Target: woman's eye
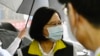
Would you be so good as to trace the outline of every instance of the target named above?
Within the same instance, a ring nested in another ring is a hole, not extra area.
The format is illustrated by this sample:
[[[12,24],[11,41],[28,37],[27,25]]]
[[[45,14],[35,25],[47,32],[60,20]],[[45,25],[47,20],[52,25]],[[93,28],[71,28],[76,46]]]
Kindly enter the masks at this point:
[[[59,23],[53,23],[47,24],[50,26],[62,25],[61,24],[61,22],[57,22]]]
[[[54,25],[58,25],[56,24],[51,24]]]

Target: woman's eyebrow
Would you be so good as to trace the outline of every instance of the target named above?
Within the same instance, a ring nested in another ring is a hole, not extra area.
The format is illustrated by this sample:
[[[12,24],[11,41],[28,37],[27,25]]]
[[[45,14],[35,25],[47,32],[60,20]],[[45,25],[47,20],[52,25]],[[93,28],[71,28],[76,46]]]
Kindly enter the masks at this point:
[[[56,22],[49,22],[51,23],[47,23],[50,24],[54,24]]]

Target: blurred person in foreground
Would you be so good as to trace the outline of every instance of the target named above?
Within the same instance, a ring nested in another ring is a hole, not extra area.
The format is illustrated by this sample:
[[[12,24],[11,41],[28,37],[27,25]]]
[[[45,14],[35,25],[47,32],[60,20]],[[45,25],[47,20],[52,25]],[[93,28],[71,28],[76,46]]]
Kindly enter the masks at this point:
[[[46,7],[42,7],[38,9],[35,13],[33,17],[29,32],[31,38],[34,39],[32,43],[29,45],[23,48],[18,50],[18,55],[16,56],[72,56],[76,55],[74,53],[74,49],[73,44],[69,43],[70,42],[66,42],[62,39],[63,37],[63,28],[60,16],[58,12],[53,9],[51,9]]]
[[[100,56],[100,0],[59,0],[59,2],[65,5],[65,9],[66,8],[69,10],[65,12],[69,14],[68,15],[71,27],[72,32],[75,36],[78,41],[87,49],[91,50],[91,51],[95,52],[95,56]]]
[[[1,47],[2,43],[0,40],[0,56],[11,56],[11,54],[6,50]]]
[[[21,40],[22,39],[23,39],[26,31],[25,27],[21,32],[20,31],[18,35],[15,39],[10,45],[7,49],[3,49],[2,46],[3,43],[0,41],[0,56],[13,56],[15,53],[20,44]],[[4,30],[6,29],[1,29]],[[8,35],[8,37],[9,37],[9,36]]]

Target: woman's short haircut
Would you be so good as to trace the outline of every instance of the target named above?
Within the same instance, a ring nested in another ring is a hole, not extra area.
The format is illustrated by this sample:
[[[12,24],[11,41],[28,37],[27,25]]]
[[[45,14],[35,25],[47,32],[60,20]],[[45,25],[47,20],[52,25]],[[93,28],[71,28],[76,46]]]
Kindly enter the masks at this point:
[[[33,17],[32,21],[29,32],[31,38],[32,38],[38,41],[43,41],[47,40],[43,35],[43,28],[49,21],[53,15],[54,13],[58,13],[59,17],[60,17],[59,13],[55,10],[50,8],[44,7],[42,7],[38,9],[35,13]]]

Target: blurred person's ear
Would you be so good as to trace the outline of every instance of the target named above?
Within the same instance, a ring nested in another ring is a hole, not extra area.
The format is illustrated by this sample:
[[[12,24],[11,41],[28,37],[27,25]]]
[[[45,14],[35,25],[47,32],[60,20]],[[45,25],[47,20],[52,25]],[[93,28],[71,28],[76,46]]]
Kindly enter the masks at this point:
[[[86,21],[84,17],[77,12],[73,7],[71,3],[68,3],[68,14],[71,27],[71,29],[73,33],[76,33],[77,28],[79,31],[80,26],[83,26]]]
[[[86,27],[89,25],[85,22],[87,22],[84,17],[80,14],[78,14],[78,13],[74,8],[71,3],[68,3],[68,14],[71,28],[72,32],[75,36],[79,36],[80,35],[81,37],[82,34],[87,32],[87,31]]]
[[[75,29],[72,29],[76,27],[77,19],[78,14],[77,16],[76,13],[76,12],[73,7],[71,3],[68,3],[68,15],[71,26],[71,30],[73,31]]]

